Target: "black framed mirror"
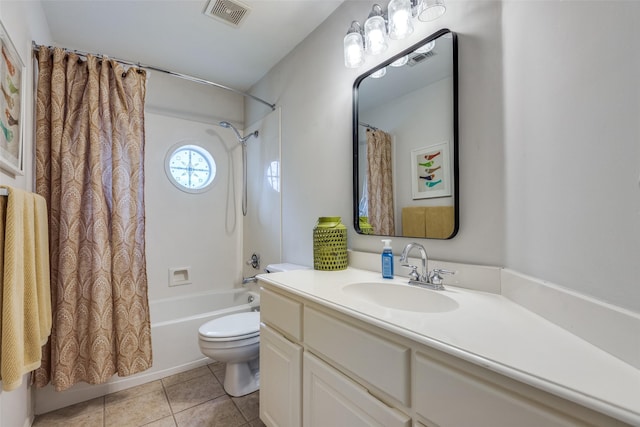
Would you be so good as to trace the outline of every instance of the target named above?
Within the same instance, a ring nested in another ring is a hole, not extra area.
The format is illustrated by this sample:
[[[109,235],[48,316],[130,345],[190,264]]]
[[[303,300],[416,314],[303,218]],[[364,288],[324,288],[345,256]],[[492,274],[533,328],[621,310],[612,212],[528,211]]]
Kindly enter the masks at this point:
[[[353,153],[354,157],[353,188],[354,227],[358,233],[386,236],[441,239],[449,239],[455,236],[459,228],[458,137],[458,106],[457,39],[456,34],[444,28],[357,78],[353,88]]]

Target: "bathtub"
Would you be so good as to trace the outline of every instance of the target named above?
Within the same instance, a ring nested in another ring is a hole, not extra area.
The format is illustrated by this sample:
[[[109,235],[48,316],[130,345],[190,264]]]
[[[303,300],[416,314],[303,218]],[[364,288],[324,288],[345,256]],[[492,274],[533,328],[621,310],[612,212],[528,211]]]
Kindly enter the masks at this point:
[[[170,375],[176,370],[186,370],[203,363],[212,361],[201,353],[198,344],[198,328],[206,322],[225,315],[236,313],[251,311],[259,308],[259,294],[245,289],[231,289],[190,295],[182,297],[157,300],[149,302],[151,325],[153,356],[153,366],[148,372],[165,372]]]
[[[207,321],[229,314],[249,311],[259,309],[260,300],[258,293],[241,288],[194,294],[183,297],[162,299],[149,302],[152,338],[153,366],[144,372],[126,377],[113,376],[108,382],[98,385],[89,385],[85,383],[79,383],[62,393],[56,392],[50,384],[35,393],[35,413],[40,414],[132,387],[160,379],[165,377],[211,363],[212,360],[201,354],[198,343],[198,328]]]

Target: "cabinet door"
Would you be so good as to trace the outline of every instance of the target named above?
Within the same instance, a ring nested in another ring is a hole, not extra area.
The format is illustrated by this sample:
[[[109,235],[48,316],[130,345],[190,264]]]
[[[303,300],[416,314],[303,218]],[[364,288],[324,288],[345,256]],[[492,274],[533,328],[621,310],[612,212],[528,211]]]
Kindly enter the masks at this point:
[[[411,419],[401,412],[386,405],[368,393],[365,389],[314,356],[305,351],[303,366],[303,414],[305,427],[325,427],[329,426],[368,427],[374,426],[385,427],[409,427]]]
[[[302,347],[289,341],[265,325],[261,324],[260,333],[260,418],[269,427],[298,427],[301,423],[301,393],[302,381],[301,377],[302,359]]]
[[[585,425],[572,418],[568,418],[548,408],[475,377],[424,355],[417,353],[415,360],[414,404],[416,412],[431,423],[443,427],[458,427],[463,426],[486,427],[507,426],[530,427],[572,427]]]

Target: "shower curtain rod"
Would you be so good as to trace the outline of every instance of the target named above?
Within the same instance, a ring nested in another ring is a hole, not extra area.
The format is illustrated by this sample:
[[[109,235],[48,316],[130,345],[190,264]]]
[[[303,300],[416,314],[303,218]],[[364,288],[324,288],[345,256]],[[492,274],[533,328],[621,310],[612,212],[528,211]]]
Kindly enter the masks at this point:
[[[78,55],[86,57],[88,55],[90,55],[101,58],[106,56],[107,57],[123,64],[151,70],[167,74],[186,80],[194,82],[213,86],[239,94],[252,99],[270,107],[272,111],[275,111],[275,105],[255,96],[239,90],[232,88],[213,82],[196,77],[168,70],[153,66],[111,57],[106,55],[90,53],[77,50],[65,49],[68,52],[72,52]],[[42,45],[39,45],[32,41],[32,48],[34,52],[38,51]],[[53,46],[45,46],[50,48]]]
[[[365,127],[369,128],[375,131],[380,130],[380,129],[367,123],[363,122],[359,122],[359,125]]]

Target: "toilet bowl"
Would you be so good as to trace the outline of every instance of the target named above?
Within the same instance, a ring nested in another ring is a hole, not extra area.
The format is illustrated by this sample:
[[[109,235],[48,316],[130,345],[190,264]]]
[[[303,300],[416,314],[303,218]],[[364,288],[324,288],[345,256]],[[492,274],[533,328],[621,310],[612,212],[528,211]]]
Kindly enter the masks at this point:
[[[202,325],[199,329],[199,345],[202,353],[214,360],[226,363],[225,377],[223,386],[227,393],[236,397],[243,396],[259,389],[259,328],[260,316],[259,312],[244,312],[224,316],[210,321]]]
[[[251,393],[259,389],[259,344],[260,312],[242,312],[220,317],[203,324],[199,329],[199,346],[202,353],[214,360],[226,363],[225,377],[223,387],[230,396],[238,397]],[[270,273],[310,268],[293,264],[286,263],[284,264],[271,264],[266,267],[265,272]]]

